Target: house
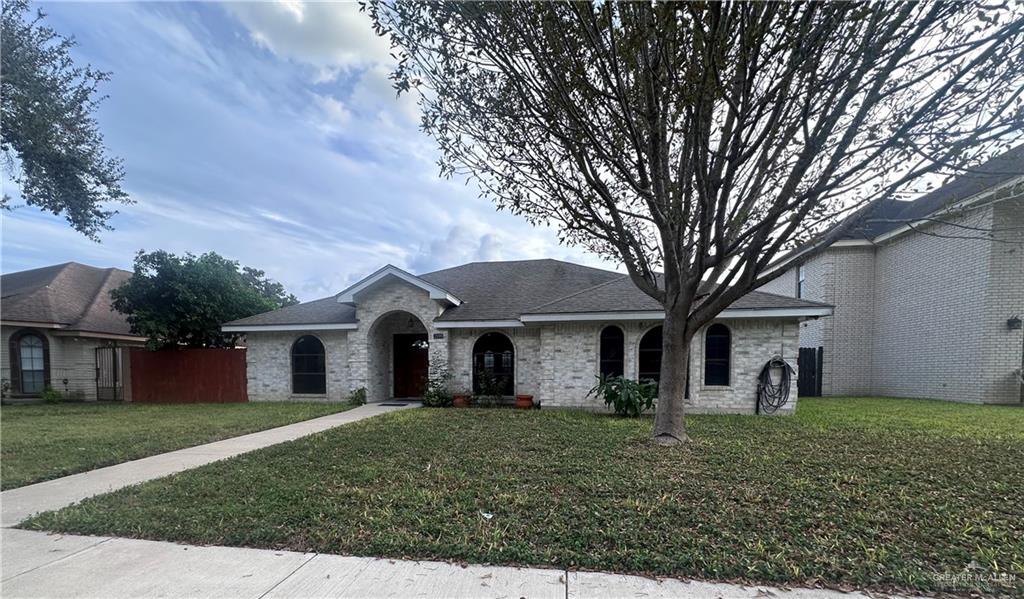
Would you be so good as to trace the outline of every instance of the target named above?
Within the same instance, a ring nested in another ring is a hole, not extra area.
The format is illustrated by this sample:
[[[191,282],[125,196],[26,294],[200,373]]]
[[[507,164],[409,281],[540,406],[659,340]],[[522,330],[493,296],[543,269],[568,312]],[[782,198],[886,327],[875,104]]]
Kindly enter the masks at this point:
[[[596,398],[587,396],[600,373],[621,374],[635,379],[660,377],[662,307],[639,290],[625,274],[548,259],[520,261],[472,263],[415,276],[389,264],[336,295],[227,323],[223,331],[246,333],[249,400],[342,400],[354,389],[365,387],[370,401],[421,396],[429,368],[446,366],[459,389],[480,393],[488,380],[497,381],[502,395],[529,394],[545,406],[604,407]],[[800,322],[829,315],[832,308],[824,303],[754,291],[733,304],[695,338],[689,366],[692,375],[688,401],[694,411],[748,413],[754,411],[758,376],[765,363],[777,354],[796,366]],[[796,399],[795,383],[786,411],[794,410]]]
[[[70,399],[95,400],[123,400],[123,382],[127,366],[122,347],[142,345],[145,338],[132,334],[125,317],[112,308],[109,293],[128,279],[132,273],[114,268],[100,268],[72,262],[6,274],[0,277],[0,330],[2,334],[0,357],[5,399],[37,399],[48,386]]]
[[[1020,323],[1024,313],[1024,146],[1020,146],[912,202],[889,201],[878,206],[849,234],[798,267],[799,252],[779,264],[785,274],[760,290],[834,305],[832,318],[801,323],[800,340],[801,352],[819,356],[804,363],[804,376],[820,361],[819,390],[822,395],[873,395],[940,399],[972,403],[1019,404],[1024,401],[1024,332]],[[996,241],[985,238],[992,231]]]

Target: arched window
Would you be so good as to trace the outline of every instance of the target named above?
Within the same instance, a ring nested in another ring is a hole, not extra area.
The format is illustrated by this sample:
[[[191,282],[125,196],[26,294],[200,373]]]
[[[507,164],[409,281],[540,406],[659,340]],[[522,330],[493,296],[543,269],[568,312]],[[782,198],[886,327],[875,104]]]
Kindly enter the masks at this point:
[[[705,365],[704,384],[708,386],[728,386],[730,377],[730,354],[731,336],[729,328],[719,322],[708,327],[705,336]]]
[[[616,326],[607,326],[600,332],[600,342],[599,371],[602,376],[622,376],[624,372],[624,348],[625,338],[622,329]]]
[[[647,379],[660,382],[662,351],[662,326],[657,326],[648,331],[641,339],[639,347],[638,366],[638,379],[643,380]]]
[[[12,350],[11,355],[12,388],[17,393],[28,395],[38,395],[45,389],[48,383],[48,346],[45,338],[33,331],[23,331],[12,336],[11,341]]]
[[[297,339],[293,344],[291,352],[292,376],[292,392],[296,394],[326,394],[325,350],[323,344],[316,336],[306,335]]]
[[[486,394],[495,393],[504,396],[510,396],[514,394],[514,348],[512,342],[506,335],[496,332],[491,332],[483,335],[475,342],[473,349],[473,391],[477,394]]]

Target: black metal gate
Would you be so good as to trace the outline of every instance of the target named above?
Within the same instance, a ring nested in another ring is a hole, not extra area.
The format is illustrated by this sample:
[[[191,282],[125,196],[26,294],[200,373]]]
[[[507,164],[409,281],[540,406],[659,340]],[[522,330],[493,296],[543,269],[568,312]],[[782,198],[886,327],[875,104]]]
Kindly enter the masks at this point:
[[[123,387],[121,379],[122,348],[110,346],[108,347],[99,347],[95,349],[97,400],[102,401],[123,401]]]
[[[800,397],[817,396],[822,396],[822,380],[823,347],[816,348],[800,348],[798,359],[798,393]]]

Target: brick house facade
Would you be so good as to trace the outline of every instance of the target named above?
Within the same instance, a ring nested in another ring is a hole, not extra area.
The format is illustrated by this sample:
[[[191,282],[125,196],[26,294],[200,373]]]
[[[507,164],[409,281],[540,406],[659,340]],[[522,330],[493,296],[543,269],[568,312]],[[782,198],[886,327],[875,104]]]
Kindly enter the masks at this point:
[[[504,395],[528,394],[545,406],[603,409],[604,405],[588,393],[605,367],[637,380],[654,358],[652,339],[660,333],[660,307],[636,289],[626,275],[552,260],[476,263],[416,276],[389,265],[338,295],[225,324],[224,330],[246,333],[249,398],[254,401],[309,400],[342,401],[355,389],[366,388],[370,402],[409,396],[408,388],[422,390],[422,379],[409,386],[403,339],[423,339],[420,359],[433,367],[443,366],[450,371],[454,390],[474,391],[484,370],[503,360],[510,377]],[[754,292],[727,309],[715,323],[728,330],[727,346],[716,345],[722,380],[705,380],[706,331],[694,338],[689,365],[691,381],[688,403],[694,412],[751,413],[755,409],[758,375],[769,358],[780,356],[796,368],[800,323],[830,314],[827,304]],[[292,355],[298,340],[314,336],[322,347],[322,385],[315,394],[302,390],[306,358]],[[480,349],[484,338],[503,344],[496,357]],[[795,410],[797,395],[794,375],[786,414]]]
[[[897,202],[882,210],[891,217],[845,238],[798,267],[791,267],[761,291],[824,302],[834,306],[833,317],[800,324],[800,347],[823,349],[821,388],[823,395],[873,395],[939,399],[972,403],[1024,404],[1024,333],[1020,325],[1024,307],[1024,148],[1018,148],[979,168],[979,174],[967,175],[913,202]],[[985,237],[990,231],[996,240]]]
[[[123,348],[142,346],[146,339],[132,333],[125,317],[112,308],[109,292],[129,279],[132,273],[114,268],[101,268],[71,262],[57,265],[2,275],[3,300],[0,306],[0,379],[3,389],[3,398],[8,401],[38,400],[46,388],[59,392],[64,398],[88,401],[129,399],[129,386],[123,384],[129,373],[128,353]]]

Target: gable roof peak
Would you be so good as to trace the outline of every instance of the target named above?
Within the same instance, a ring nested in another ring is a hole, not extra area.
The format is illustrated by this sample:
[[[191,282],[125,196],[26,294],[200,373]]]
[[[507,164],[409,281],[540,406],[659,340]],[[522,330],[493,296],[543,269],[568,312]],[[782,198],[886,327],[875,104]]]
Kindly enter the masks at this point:
[[[355,304],[355,295],[377,284],[387,277],[393,277],[426,291],[431,299],[446,301],[455,306],[461,305],[462,301],[447,290],[399,268],[391,264],[386,265],[337,294],[336,299],[338,303]]]

